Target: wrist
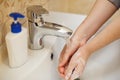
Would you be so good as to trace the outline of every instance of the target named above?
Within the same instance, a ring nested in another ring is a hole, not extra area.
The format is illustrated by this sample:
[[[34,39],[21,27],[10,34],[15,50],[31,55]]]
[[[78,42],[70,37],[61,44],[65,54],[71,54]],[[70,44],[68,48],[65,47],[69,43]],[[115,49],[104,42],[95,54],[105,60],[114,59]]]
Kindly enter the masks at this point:
[[[82,50],[83,52],[84,50],[85,56],[86,61],[90,56],[92,52],[91,53],[91,48],[89,46],[88,47],[86,43],[82,48],[81,46]]]
[[[91,36],[92,36],[92,32],[89,31],[86,26],[81,25],[77,28],[79,29],[76,29],[76,30],[72,36],[71,35],[71,40],[75,41],[73,40],[75,40],[79,41],[84,40],[88,41]]]

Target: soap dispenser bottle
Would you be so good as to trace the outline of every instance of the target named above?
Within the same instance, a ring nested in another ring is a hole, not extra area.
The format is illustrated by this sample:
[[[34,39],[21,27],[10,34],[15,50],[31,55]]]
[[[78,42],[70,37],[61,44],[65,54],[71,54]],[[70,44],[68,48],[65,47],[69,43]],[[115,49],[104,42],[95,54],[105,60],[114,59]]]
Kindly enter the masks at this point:
[[[24,15],[23,15],[19,13],[10,13],[12,14],[8,15],[14,19],[14,21],[11,25],[11,30],[6,36],[6,42],[8,53],[9,63],[10,67],[15,68],[13,67],[18,67],[22,65],[26,62],[28,58],[27,45],[28,41],[27,43],[27,36],[28,38],[27,33],[27,29],[23,27],[21,27],[21,23],[20,23],[16,20],[19,18],[24,18]]]

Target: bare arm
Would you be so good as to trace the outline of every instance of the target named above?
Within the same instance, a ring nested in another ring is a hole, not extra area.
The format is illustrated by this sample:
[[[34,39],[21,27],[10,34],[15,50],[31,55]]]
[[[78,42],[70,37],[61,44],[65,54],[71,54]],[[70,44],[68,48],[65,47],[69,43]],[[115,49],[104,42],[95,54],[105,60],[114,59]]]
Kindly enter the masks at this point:
[[[85,34],[87,37],[88,40],[102,25],[114,14],[115,11],[116,13],[117,8],[118,7],[116,7],[107,0],[97,0],[92,10],[88,16],[84,21],[78,28],[75,32],[73,36],[73,38],[77,39],[76,38],[76,37],[78,38],[82,38],[80,37]]]
[[[117,9],[117,7],[116,7],[107,0],[97,0],[94,6],[93,7],[93,8],[88,16],[80,26],[78,27],[73,35],[67,43],[64,48],[60,56],[60,62],[58,68],[59,71],[61,76],[64,77],[65,75],[65,69],[68,64],[71,57],[81,46],[85,44],[88,39],[101,27],[101,25],[105,23],[105,21],[106,21],[114,14]]]
[[[85,65],[87,61],[87,60],[91,54],[101,48],[114,41],[120,38],[120,18],[116,20],[107,27],[100,33],[94,38],[83,46],[84,47],[80,47],[71,58],[71,59],[68,66],[66,70],[66,78],[65,76],[66,80],[70,79],[68,80],[73,80],[81,76],[82,73],[84,69]],[[74,73],[73,71],[74,69]]]
[[[92,40],[85,45],[86,48],[88,49],[89,53],[92,53],[101,48],[114,41],[120,38],[120,17],[113,22],[107,27],[99,34]],[[98,44],[99,43],[99,45],[95,45]]]

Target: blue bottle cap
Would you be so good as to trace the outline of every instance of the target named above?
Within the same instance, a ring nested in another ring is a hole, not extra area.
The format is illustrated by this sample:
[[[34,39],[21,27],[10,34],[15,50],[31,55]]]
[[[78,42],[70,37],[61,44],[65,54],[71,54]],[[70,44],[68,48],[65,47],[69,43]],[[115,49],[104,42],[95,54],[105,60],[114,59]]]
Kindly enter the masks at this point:
[[[13,12],[15,13],[10,13],[12,14],[8,15],[14,19],[14,21],[11,25],[11,32],[14,33],[18,33],[22,31],[21,27],[21,23],[20,23],[16,20],[19,18],[24,18],[24,15],[20,14],[21,13]]]

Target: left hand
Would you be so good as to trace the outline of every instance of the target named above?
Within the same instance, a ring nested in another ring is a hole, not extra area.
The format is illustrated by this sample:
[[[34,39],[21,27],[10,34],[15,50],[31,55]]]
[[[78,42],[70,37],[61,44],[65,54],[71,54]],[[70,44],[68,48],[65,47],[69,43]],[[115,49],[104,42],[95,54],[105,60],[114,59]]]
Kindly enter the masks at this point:
[[[88,54],[87,50],[85,50],[85,49],[81,47],[82,48],[79,48],[77,52],[73,55],[68,65],[67,66],[69,67],[66,68],[65,75],[65,80],[73,80],[80,77],[85,67],[85,65],[89,56],[89,52]]]
[[[84,45],[86,44],[84,43],[86,43],[88,39],[87,40],[87,36],[85,36],[81,35],[83,36],[79,39],[75,37],[73,39],[73,37],[68,40],[62,51],[60,55],[58,69],[59,72],[61,77],[64,78],[65,76],[65,71],[71,58],[75,53],[78,49]],[[77,34],[77,36],[78,36],[78,35]]]

